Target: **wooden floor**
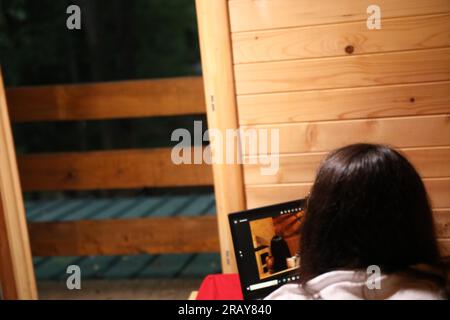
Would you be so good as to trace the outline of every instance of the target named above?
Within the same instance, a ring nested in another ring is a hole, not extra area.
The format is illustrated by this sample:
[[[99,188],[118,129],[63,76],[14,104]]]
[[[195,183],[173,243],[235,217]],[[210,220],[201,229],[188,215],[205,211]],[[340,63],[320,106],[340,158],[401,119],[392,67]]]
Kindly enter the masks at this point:
[[[89,280],[82,282],[81,290],[67,290],[64,281],[40,282],[38,284],[39,298],[45,300],[65,300],[69,299],[108,300],[114,300],[118,299],[125,300],[131,299],[136,300],[159,300],[163,299],[178,300],[186,300],[192,291],[198,290],[202,279],[135,279],[133,280]]]
[[[66,257],[34,257],[35,270],[38,281],[63,281],[67,276],[66,272],[67,266],[75,264],[80,266],[83,280],[163,279],[201,279],[208,274],[221,272],[219,253],[209,254],[180,254],[112,256]],[[207,215],[215,214],[215,205],[213,193],[203,194],[147,196],[130,198],[98,199],[93,198],[73,199],[59,199],[35,201],[26,201],[27,221],[63,221],[83,219],[129,218],[141,217],[182,216]]]

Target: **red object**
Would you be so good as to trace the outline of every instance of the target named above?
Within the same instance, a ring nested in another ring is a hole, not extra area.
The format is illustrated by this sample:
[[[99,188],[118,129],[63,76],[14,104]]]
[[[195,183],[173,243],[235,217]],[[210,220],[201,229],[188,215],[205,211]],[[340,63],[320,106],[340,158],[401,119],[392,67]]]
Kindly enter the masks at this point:
[[[196,300],[243,300],[240,282],[238,274],[216,274],[212,275],[208,275],[203,281],[198,292]]]

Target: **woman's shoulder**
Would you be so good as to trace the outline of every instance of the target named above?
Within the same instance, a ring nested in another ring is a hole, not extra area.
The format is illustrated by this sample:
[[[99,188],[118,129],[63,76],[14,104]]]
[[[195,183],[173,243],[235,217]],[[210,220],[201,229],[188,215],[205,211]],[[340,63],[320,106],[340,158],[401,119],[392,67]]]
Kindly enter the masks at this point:
[[[269,300],[299,300],[336,299],[392,299],[396,300],[409,299],[444,299],[443,291],[433,282],[401,273],[395,274],[383,274],[375,279],[380,285],[374,288],[367,286],[368,275],[360,271],[342,270],[338,270],[322,274],[308,281],[306,287],[296,283],[289,283],[277,289],[265,298]]]

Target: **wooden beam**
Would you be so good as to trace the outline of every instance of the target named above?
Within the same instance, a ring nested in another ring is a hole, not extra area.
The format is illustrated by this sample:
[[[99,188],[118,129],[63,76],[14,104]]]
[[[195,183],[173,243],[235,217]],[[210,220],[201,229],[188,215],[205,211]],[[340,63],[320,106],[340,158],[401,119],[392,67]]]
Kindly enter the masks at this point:
[[[383,17],[382,28],[375,33],[367,27],[366,20],[355,22],[318,25],[307,27],[287,28],[238,33],[232,34],[234,63],[246,63],[324,57],[345,56],[349,54],[345,49],[352,45],[352,54],[363,54],[434,48],[450,46],[450,18],[448,14],[411,16],[403,18],[395,18],[387,19]]]
[[[235,65],[236,91],[238,95],[321,89],[331,89],[413,83],[450,80],[450,48],[445,48],[373,54],[336,57],[264,62]]]
[[[440,251],[441,256],[445,258],[449,258],[450,256],[450,239],[438,239],[438,243]]]
[[[208,164],[185,164],[175,165],[171,158],[171,148],[156,148],[158,149],[141,150],[143,149],[126,150],[46,154],[24,155],[18,157],[19,170],[24,191],[61,190],[80,190],[154,187],[190,186],[213,185],[211,169]]]
[[[249,156],[245,157],[246,163],[244,166],[244,173],[246,185],[288,183],[295,183],[310,182],[314,181],[319,166],[329,152],[317,152],[313,153],[305,153],[283,154],[279,155],[279,169],[277,173],[273,175],[262,175],[260,171],[268,165],[263,163],[258,156]],[[399,149],[409,160],[420,174],[422,178],[429,178],[450,177],[450,146],[442,147],[424,147]]]
[[[255,126],[243,126],[243,137],[251,136],[251,129],[267,129],[267,133],[273,129],[279,129],[279,153],[296,153],[330,151],[353,143],[382,143],[391,145],[397,148],[430,147],[449,146],[450,122],[447,114],[434,115],[407,117],[399,117],[375,119],[344,120],[290,123]],[[249,143],[243,143],[243,154],[252,155],[260,151],[249,148]],[[263,133],[257,138],[267,138]]]
[[[358,88],[299,91],[280,93],[237,96],[240,125],[254,125],[261,124],[332,120],[364,119],[403,116],[414,116],[450,113],[450,81],[440,82],[379,86]],[[368,103],[368,97],[372,98]]]
[[[238,126],[238,121],[234,82],[234,76],[227,0],[196,0],[196,5],[203,73],[207,109],[208,127],[218,131],[224,137],[227,129],[236,130]],[[232,164],[214,164],[213,169],[215,196],[216,201],[221,249],[222,269],[224,273],[233,273],[237,272],[232,241],[229,229],[228,218],[229,213],[245,209],[245,197],[242,167],[237,160]],[[225,155],[225,146],[213,138],[211,144],[213,150],[220,150]],[[238,141],[237,137],[227,143],[233,143],[233,160],[239,156]]]
[[[30,223],[30,237],[33,254],[37,256],[100,255],[135,254],[148,253],[152,254],[169,253],[185,253],[216,252],[220,250],[217,232],[217,221],[215,216],[196,217],[146,218],[131,219],[85,220],[66,222],[40,222]],[[447,210],[435,211],[437,223],[439,241],[448,257],[449,252],[448,227],[450,217]]]
[[[305,197],[309,192],[312,186],[313,182],[307,182],[303,183],[275,184],[250,185],[245,188],[246,190],[247,204],[249,208],[253,208],[284,202],[291,201]],[[431,204],[434,209],[446,208],[450,208],[450,199],[448,196],[450,192],[450,178],[430,178],[426,179],[423,179],[424,184],[431,201]]]
[[[200,114],[205,113],[204,95],[201,77],[182,77],[152,80],[141,80],[100,83],[79,84],[8,88],[7,95],[12,122],[75,120],[109,119],[160,116],[169,116],[189,114]]]
[[[35,222],[29,224],[31,247],[34,256],[63,256],[106,255],[135,254],[148,253],[152,254],[173,253],[219,252],[219,243],[217,231],[217,218],[213,216],[196,217],[143,218],[129,219],[83,220],[64,222]]]
[[[447,208],[443,209],[437,209],[433,211],[435,221],[436,229],[436,234],[438,238],[445,238],[450,239],[450,208]]]
[[[369,5],[374,4],[371,0],[342,0],[338,1],[332,0],[268,0],[264,1],[246,0],[229,0],[229,4],[231,27],[232,32],[237,32],[253,30],[262,30],[274,28],[284,28],[302,26],[308,26],[341,22],[356,21],[364,21],[368,18],[367,9]],[[421,0],[395,1],[388,0],[379,0],[375,3],[381,8],[383,19],[398,17],[443,13],[448,13],[450,10],[450,2],[447,0],[429,0],[425,2]]]
[[[37,299],[37,293],[34,273],[30,249],[27,228],[22,195],[19,180],[12,134],[9,120],[2,77],[0,72],[0,286],[3,299]]]

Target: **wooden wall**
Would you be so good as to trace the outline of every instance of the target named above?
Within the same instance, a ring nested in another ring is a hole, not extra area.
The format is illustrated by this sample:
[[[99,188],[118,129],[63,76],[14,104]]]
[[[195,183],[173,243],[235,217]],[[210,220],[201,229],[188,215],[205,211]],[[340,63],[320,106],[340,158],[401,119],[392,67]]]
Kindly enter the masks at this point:
[[[236,99],[239,126],[245,130],[251,128],[278,128],[280,132],[280,170],[275,176],[262,176],[257,164],[244,165],[246,205],[250,208],[295,199],[306,195],[313,181],[318,164],[328,151],[351,143],[362,142],[386,143],[402,150],[418,169],[427,187],[436,216],[440,240],[446,253],[450,253],[449,232],[450,214],[450,0],[378,0],[382,17],[380,30],[369,30],[366,25],[367,14],[366,9],[373,1],[347,0],[338,1],[332,0],[228,0]],[[243,149],[245,159],[259,156]]]

